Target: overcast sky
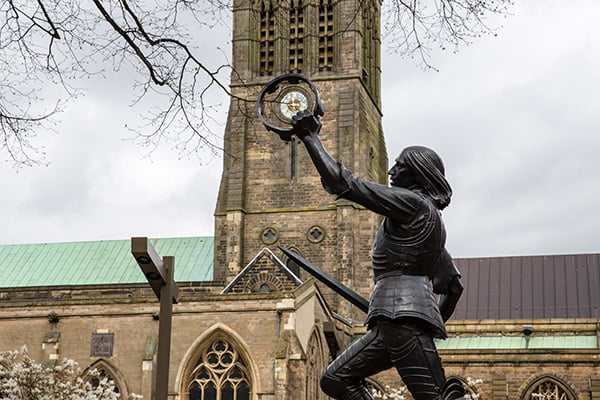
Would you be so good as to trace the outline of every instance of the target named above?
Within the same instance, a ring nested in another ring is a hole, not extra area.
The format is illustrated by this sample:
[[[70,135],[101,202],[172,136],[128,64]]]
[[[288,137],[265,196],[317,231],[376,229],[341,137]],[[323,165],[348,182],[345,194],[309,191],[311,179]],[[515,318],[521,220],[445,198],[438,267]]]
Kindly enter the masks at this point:
[[[600,252],[600,171],[600,30],[597,26],[600,4],[597,0],[554,1],[517,3],[497,37],[482,38],[457,53],[437,52],[432,60],[440,72],[423,71],[411,60],[388,54],[384,48],[382,86],[385,136],[391,161],[407,145],[420,144],[435,148],[445,161],[447,174],[455,193],[450,207],[444,212],[448,233],[447,247],[455,257],[584,253]],[[104,81],[91,81],[88,92],[59,115],[58,132],[40,136],[51,165],[14,170],[9,162],[0,164],[2,221],[0,244],[126,239],[135,236],[163,237],[208,236],[213,234],[213,216],[221,170],[222,158],[181,159],[166,146],[146,157],[146,150],[124,139],[131,136],[125,126],[135,124],[137,112],[129,107],[133,96],[124,74]]]

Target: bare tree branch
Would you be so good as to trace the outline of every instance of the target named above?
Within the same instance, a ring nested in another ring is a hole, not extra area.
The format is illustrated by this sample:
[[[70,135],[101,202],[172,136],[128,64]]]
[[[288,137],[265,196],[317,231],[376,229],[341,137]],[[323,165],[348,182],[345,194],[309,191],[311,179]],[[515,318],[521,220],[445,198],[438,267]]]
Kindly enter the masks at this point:
[[[64,92],[60,106],[82,94],[76,86],[79,78],[106,73],[106,69],[120,70],[132,66],[137,73],[132,84],[136,94],[132,105],[140,106],[147,96],[162,103],[145,113],[146,125],[134,130],[140,144],[154,149],[167,140],[183,155],[193,154],[204,148],[221,152],[221,137],[211,130],[222,105],[216,104],[214,98],[223,94],[243,105],[254,100],[237,97],[229,88],[229,79],[242,80],[225,56],[219,65],[211,65],[204,49],[198,47],[190,33],[190,25],[204,33],[231,16],[232,0],[175,0],[140,3],[127,0],[95,0],[88,2],[77,0],[0,0],[0,148],[17,164],[32,165],[43,161],[43,151],[34,144],[36,132],[51,128],[58,108],[58,99],[49,100],[39,90],[51,83]],[[513,0],[383,0],[384,31],[392,49],[401,55],[415,58],[427,68],[436,68],[429,62],[432,48],[457,48],[482,35],[496,33],[487,24],[487,16],[507,14]],[[359,0],[354,18],[359,18],[364,7],[373,7],[376,0]],[[289,12],[287,0],[278,3],[279,12]],[[244,111],[253,107],[239,107]],[[56,104],[49,108],[45,104]]]
[[[200,148],[209,148],[216,152],[221,151],[221,138],[211,131],[210,124],[214,121],[215,105],[207,99],[217,91],[233,97],[228,87],[228,73],[233,68],[227,63],[210,68],[201,59],[202,49],[191,47],[192,38],[188,37],[185,20],[202,21],[202,15],[210,15],[199,24],[209,30],[219,19],[216,14],[231,12],[229,3],[218,0],[208,0],[200,3],[180,0],[161,4],[144,3],[146,10],[125,0],[94,1],[88,4],[75,0],[37,0],[33,3],[23,0],[9,0],[0,4],[0,80],[12,83],[0,87],[0,103],[4,110],[0,127],[0,138],[4,138],[5,146],[33,136],[23,135],[28,130],[38,128],[51,120],[55,113],[34,112],[44,101],[32,91],[16,90],[45,82],[54,82],[63,87],[67,100],[76,97],[80,92],[71,86],[78,78],[104,72],[101,66],[112,60],[114,70],[120,70],[124,63],[131,63],[139,72],[132,85],[138,92],[136,103],[151,92],[154,99],[164,96],[164,105],[145,114],[151,131],[135,131],[142,144],[157,146],[163,137],[170,140],[186,131],[193,134],[185,139],[194,153]],[[35,156],[35,146],[17,146],[6,152],[12,160],[21,160],[15,155],[25,148]],[[18,69],[11,65],[16,55],[18,59]],[[186,146],[178,146],[183,154]],[[24,157],[32,163],[34,158]],[[165,87],[167,92],[156,90]],[[25,124],[28,115],[31,123]]]
[[[488,24],[488,19],[494,16],[507,16],[514,2],[510,0],[386,0],[383,4],[384,28],[386,40],[392,51],[396,52],[402,56],[415,57],[422,66],[429,69],[437,69],[430,62],[431,52],[434,47],[444,50],[451,47],[455,53],[461,46],[468,45],[476,38],[486,35],[496,35],[497,29]]]

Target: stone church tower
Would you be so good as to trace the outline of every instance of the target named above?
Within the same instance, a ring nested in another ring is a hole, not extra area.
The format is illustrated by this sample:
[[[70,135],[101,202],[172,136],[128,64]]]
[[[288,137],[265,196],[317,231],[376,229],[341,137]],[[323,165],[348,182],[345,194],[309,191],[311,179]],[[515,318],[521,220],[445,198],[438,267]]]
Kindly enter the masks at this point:
[[[279,255],[278,246],[292,248],[342,282],[367,296],[371,288],[369,252],[373,237],[379,223],[377,215],[345,200],[338,200],[324,191],[318,174],[301,143],[296,141],[284,142],[276,135],[267,131],[255,116],[254,103],[261,88],[269,81],[280,74],[295,72],[306,74],[318,87],[325,110],[321,135],[327,149],[357,175],[371,181],[387,183],[387,158],[381,123],[380,78],[380,0],[235,0],[233,15],[233,68],[231,87],[233,93],[224,138],[224,165],[215,214],[215,279],[229,281],[266,246]],[[346,316],[353,316],[352,308],[332,295],[333,307]]]

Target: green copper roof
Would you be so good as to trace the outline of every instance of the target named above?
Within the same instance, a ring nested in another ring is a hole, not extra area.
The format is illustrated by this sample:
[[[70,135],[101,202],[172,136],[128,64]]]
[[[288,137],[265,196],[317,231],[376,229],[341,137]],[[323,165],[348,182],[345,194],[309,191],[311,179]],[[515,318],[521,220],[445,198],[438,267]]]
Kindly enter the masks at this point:
[[[581,335],[577,336],[573,335],[556,335],[554,336],[531,336],[527,338],[523,336],[488,336],[452,337],[445,340],[438,341],[436,345],[439,350],[457,350],[461,349],[466,350],[507,349],[598,349],[598,338],[594,335]]]
[[[0,288],[16,287],[82,285],[137,283],[147,282],[145,278],[130,252],[131,248],[131,240],[111,240],[105,241],[12,245],[0,245]],[[175,282],[188,282],[209,281],[213,279],[213,237],[190,237],[186,238],[152,239],[150,240],[160,256],[175,256]]]

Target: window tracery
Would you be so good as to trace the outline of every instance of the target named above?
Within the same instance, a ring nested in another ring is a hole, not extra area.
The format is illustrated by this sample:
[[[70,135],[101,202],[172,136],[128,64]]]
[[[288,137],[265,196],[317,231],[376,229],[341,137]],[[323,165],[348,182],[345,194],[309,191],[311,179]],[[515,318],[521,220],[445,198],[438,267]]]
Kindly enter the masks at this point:
[[[576,397],[568,387],[552,377],[543,377],[532,384],[523,398],[523,400],[576,400]]]
[[[378,76],[379,50],[380,46],[379,39],[380,35],[379,28],[379,22],[378,18],[379,12],[376,5],[370,1],[365,1],[362,10],[362,72],[362,77],[363,81],[372,94],[376,94],[378,90]]]
[[[320,0],[318,10],[318,67],[319,71],[330,71],[333,69],[334,61],[334,7],[333,0]]]
[[[289,71],[298,73],[302,71],[304,60],[304,4],[303,0],[291,0],[290,16],[289,25],[290,29],[289,34]]]
[[[127,395],[124,389],[125,383],[118,378],[118,373],[104,360],[100,359],[95,362],[88,368],[84,374],[84,380],[88,381],[94,390],[99,386],[101,381],[105,380],[105,379],[113,385],[115,393],[121,394],[121,398],[127,398]]]
[[[263,0],[260,4],[260,31],[259,44],[260,48],[259,53],[259,74],[262,76],[272,75],[274,70],[275,48],[275,11],[271,1]]]
[[[208,345],[202,350],[198,361],[191,373],[187,388],[188,394],[188,400],[250,400],[251,388],[250,374],[247,365],[236,349],[223,336],[218,336],[210,341]]]

